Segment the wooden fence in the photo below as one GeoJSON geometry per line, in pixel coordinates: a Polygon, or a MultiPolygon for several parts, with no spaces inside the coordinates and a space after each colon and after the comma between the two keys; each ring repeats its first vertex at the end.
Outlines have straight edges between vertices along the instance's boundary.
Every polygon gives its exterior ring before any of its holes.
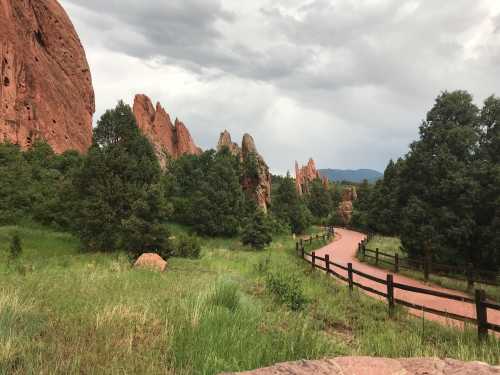
{"type": "Polygon", "coordinates": [[[473,289],[474,283],[478,283],[495,286],[500,286],[500,275],[487,270],[475,270],[472,264],[460,267],[433,262],[429,258],[421,259],[413,259],[402,257],[398,254],[390,254],[382,252],[377,248],[373,250],[367,248],[368,239],[360,243],[358,249],[358,253],[363,260],[372,258],[377,266],[383,264],[391,267],[395,273],[399,273],[401,269],[405,269],[413,271],[417,270],[423,272],[425,280],[429,280],[430,275],[433,274],[467,282],[469,289],[473,289]]]}
{"type": "Polygon", "coordinates": [[[297,255],[312,265],[312,269],[319,269],[347,283],[351,291],[356,287],[373,294],[377,295],[386,299],[388,306],[389,315],[393,316],[396,305],[400,305],[410,308],[440,316],[454,320],[477,325],[479,339],[487,338],[489,330],[500,333],[500,325],[488,322],[488,309],[500,311],[500,305],[487,299],[486,294],[484,290],[475,290],[475,298],[471,298],[433,290],[416,287],[395,282],[392,274],[387,274],[386,279],[379,278],[355,269],[352,263],[349,263],[345,266],[333,262],[328,253],[323,257],[316,256],[315,252],[310,253],[306,252],[306,245],[312,245],[314,240],[321,240],[326,241],[330,239],[333,231],[326,234],[313,236],[308,239],[302,239],[296,242],[296,247],[297,255]],[[440,310],[409,302],[402,299],[396,298],[394,292],[397,289],[427,295],[439,297],[444,299],[466,303],[475,305],[476,319],[473,318],[440,310]],[[354,274],[363,278],[372,281],[387,287],[385,292],[375,289],[354,280],[354,274]],[[337,270],[342,270],[346,272],[347,277],[340,274],[337,270]],[[317,263],[324,262],[325,267],[317,263]]]}

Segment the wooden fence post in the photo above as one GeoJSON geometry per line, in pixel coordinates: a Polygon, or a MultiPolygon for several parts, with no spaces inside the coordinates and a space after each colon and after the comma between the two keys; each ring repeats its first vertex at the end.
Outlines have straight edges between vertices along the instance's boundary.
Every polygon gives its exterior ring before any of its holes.
{"type": "Polygon", "coordinates": [[[312,260],[311,265],[312,263],[312,268],[314,271],[316,264],[315,266],[316,260],[316,256],[315,252],[312,252],[312,260]]]}
{"type": "Polygon", "coordinates": [[[300,240],[300,245],[303,249],[304,245],[304,242],[302,238],[300,240]]]}
{"type": "Polygon", "coordinates": [[[427,281],[429,280],[430,268],[430,260],[428,256],[427,255],[424,259],[424,277],[425,281],[427,281]]]}
{"type": "Polygon", "coordinates": [[[484,290],[476,290],[475,295],[476,308],[477,322],[478,332],[478,336],[480,340],[487,338],[488,334],[487,307],[483,304],[486,299],[486,295],[484,290]]]}
{"type": "Polygon", "coordinates": [[[398,273],[399,271],[399,255],[397,252],[395,255],[395,262],[394,266],[395,273],[398,273]]]}
{"type": "Polygon", "coordinates": [[[300,250],[299,242],[296,242],[296,253],[298,257],[299,255],[299,248],[300,250]]]}
{"type": "Polygon", "coordinates": [[[389,309],[389,315],[392,317],[394,313],[394,306],[395,308],[394,299],[394,284],[393,275],[391,274],[387,274],[387,297],[389,309]]]}
{"type": "Polygon", "coordinates": [[[379,248],[376,248],[376,266],[380,265],[379,264],[379,248]]]}
{"type": "Polygon", "coordinates": [[[468,291],[472,291],[474,287],[474,267],[472,263],[468,263],[467,270],[467,287],[468,291]]]}
{"type": "Polygon", "coordinates": [[[353,267],[352,263],[348,263],[348,277],[349,289],[351,293],[353,290],[354,285],[353,284],[353,267]]]}
{"type": "Polygon", "coordinates": [[[328,254],[325,254],[325,263],[327,271],[327,274],[330,274],[330,259],[328,254]]]}

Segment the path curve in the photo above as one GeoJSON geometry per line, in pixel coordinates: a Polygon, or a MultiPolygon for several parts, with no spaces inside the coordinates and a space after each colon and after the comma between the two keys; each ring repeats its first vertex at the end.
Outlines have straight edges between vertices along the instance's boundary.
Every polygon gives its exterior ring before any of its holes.
{"type": "MultiPolygon", "coordinates": [[[[392,273],[361,262],[356,258],[358,245],[366,236],[358,232],[339,228],[336,228],[336,241],[335,241],[320,249],[315,251],[316,255],[323,258],[325,254],[329,255],[331,261],[346,267],[348,263],[353,263],[353,268],[360,271],[382,279],[386,279],[387,274],[392,273]]],[[[444,311],[469,317],[475,319],[476,317],[475,305],[468,303],[446,299],[438,297],[410,292],[398,289],[394,289],[395,298],[402,299],[408,302],[444,311]]],[[[449,293],[457,295],[467,296],[463,293],[424,283],[398,274],[394,274],[394,282],[402,284],[449,293]]],[[[382,292],[386,292],[386,286],[364,278],[354,274],[354,281],[361,283],[367,286],[382,292]]],[[[425,313],[425,318],[431,320],[449,325],[458,326],[464,326],[461,322],[449,319],[429,313],[425,313]]],[[[488,322],[500,325],[500,311],[488,309],[488,322]]],[[[423,313],[419,310],[409,309],[412,314],[421,317],[423,313]]],[[[347,272],[336,268],[334,270],[347,278],[347,272]]],[[[365,293],[373,297],[379,299],[383,298],[370,293],[365,293]]],[[[325,266],[324,262],[317,261],[320,266],[325,266]]]]}

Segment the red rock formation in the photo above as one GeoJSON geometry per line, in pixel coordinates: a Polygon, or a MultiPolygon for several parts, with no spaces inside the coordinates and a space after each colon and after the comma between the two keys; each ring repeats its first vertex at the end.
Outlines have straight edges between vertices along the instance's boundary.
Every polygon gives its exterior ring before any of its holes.
{"type": "Polygon", "coordinates": [[[405,375],[481,375],[500,374],[500,367],[478,362],[464,362],[452,359],[424,358],[400,359],[373,358],[371,357],[340,357],[338,358],[314,361],[306,361],[283,363],[270,367],[257,370],[239,373],[243,375],[338,375],[394,375],[398,374],[405,375]]]}
{"type": "Polygon", "coordinates": [[[316,179],[321,179],[325,187],[329,186],[328,185],[328,180],[326,177],[322,177],[316,167],[314,160],[310,158],[307,165],[300,168],[296,160],[295,164],[296,186],[298,194],[301,195],[309,193],[309,185],[316,179]]]}
{"type": "Polygon", "coordinates": [[[241,157],[241,150],[237,143],[232,142],[231,136],[229,132],[226,130],[225,131],[221,133],[217,147],[217,151],[221,151],[222,148],[227,147],[229,150],[233,155],[241,157]]]}
{"type": "Polygon", "coordinates": [[[202,150],[196,146],[186,126],[180,121],[176,119],[174,125],[171,120],[169,115],[159,103],[154,108],[150,99],[145,95],[136,95],[134,102],[133,109],[137,122],[138,126],[146,137],[151,141],[162,167],[166,166],[168,158],[177,158],[185,154],[196,155],[201,154],[202,150]]]}
{"type": "Polygon", "coordinates": [[[243,189],[249,197],[254,200],[261,209],[266,213],[271,202],[271,175],[268,167],[264,159],[258,152],[253,138],[248,134],[244,135],[241,148],[237,144],[232,142],[231,135],[226,129],[220,136],[217,149],[219,151],[226,147],[234,155],[240,158],[243,165],[253,165],[256,170],[249,171],[245,171],[241,182],[243,189]],[[254,163],[247,163],[251,158],[254,158],[254,163]]]}
{"type": "Polygon", "coordinates": [[[338,214],[342,221],[344,225],[348,225],[351,222],[353,214],[353,204],[357,199],[357,193],[355,187],[346,187],[342,194],[342,200],[339,205],[338,214]]]}
{"type": "Polygon", "coordinates": [[[37,140],[45,140],[58,154],[72,148],[84,153],[92,143],[92,117],[95,110],[94,95],[89,68],[83,48],[72,24],[66,13],[56,0],[21,1],[17,0],[0,0],[0,142],[6,141],[20,145],[22,149],[27,149],[37,140]]]}

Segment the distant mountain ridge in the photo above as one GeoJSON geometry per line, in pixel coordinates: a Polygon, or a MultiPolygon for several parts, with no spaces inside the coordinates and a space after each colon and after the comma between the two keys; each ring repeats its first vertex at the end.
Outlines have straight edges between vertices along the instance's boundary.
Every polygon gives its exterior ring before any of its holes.
{"type": "Polygon", "coordinates": [[[347,181],[357,183],[363,182],[366,178],[369,182],[374,182],[382,178],[383,174],[375,170],[369,169],[350,170],[330,169],[320,169],[319,171],[321,175],[327,177],[330,181],[335,182],[347,181]]]}

